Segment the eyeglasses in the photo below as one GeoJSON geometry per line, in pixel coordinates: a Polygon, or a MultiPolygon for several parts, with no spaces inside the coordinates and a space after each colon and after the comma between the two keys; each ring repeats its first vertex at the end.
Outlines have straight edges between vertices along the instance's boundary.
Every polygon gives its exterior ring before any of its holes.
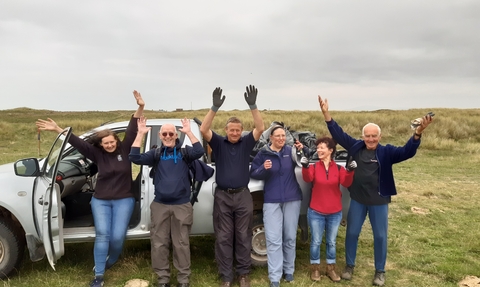
{"type": "Polygon", "coordinates": [[[162,135],[164,137],[168,136],[167,135],[171,137],[173,137],[175,133],[171,132],[166,133],[168,132],[163,132],[162,135]]]}

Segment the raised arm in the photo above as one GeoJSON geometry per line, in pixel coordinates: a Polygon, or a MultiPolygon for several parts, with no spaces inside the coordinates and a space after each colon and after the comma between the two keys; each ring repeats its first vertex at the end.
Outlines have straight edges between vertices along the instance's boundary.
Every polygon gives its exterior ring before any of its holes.
{"type": "Polygon", "coordinates": [[[182,124],[182,128],[179,129],[180,132],[185,133],[190,140],[192,144],[192,145],[198,142],[200,142],[199,141],[192,132],[191,129],[190,124],[190,120],[189,120],[186,118],[185,118],[181,120],[182,124]]]}
{"type": "Polygon", "coordinates": [[[427,114],[427,115],[423,117],[420,125],[415,129],[414,138],[415,140],[419,140],[421,137],[422,133],[428,126],[433,121],[433,117],[429,114],[427,114]]]}
{"type": "Polygon", "coordinates": [[[226,97],[225,98],[224,94],[222,98],[222,89],[218,86],[213,92],[213,104],[211,108],[208,112],[201,124],[200,129],[201,132],[204,139],[209,143],[212,137],[212,132],[210,128],[216,113],[223,103],[226,97]]]}
{"type": "Polygon", "coordinates": [[[246,87],[246,91],[244,94],[245,99],[251,110],[254,122],[255,127],[253,131],[253,134],[255,141],[258,141],[264,130],[264,125],[263,120],[259,111],[257,107],[256,102],[258,90],[252,85],[246,87]]]}
{"type": "Polygon", "coordinates": [[[324,99],[321,98],[321,96],[318,96],[318,100],[320,105],[321,110],[324,116],[325,121],[330,122],[332,119],[331,115],[329,114],[328,105],[328,101],[326,98],[324,99]]]}
{"type": "Polygon", "coordinates": [[[135,118],[139,118],[143,115],[143,111],[144,109],[145,103],[140,93],[135,90],[134,89],[133,94],[136,100],[138,107],[136,111],[133,116],[135,118]]]}
{"type": "Polygon", "coordinates": [[[132,142],[132,147],[141,147],[142,142],[144,137],[151,129],[151,127],[147,127],[146,124],[146,118],[142,116],[137,120],[137,125],[138,129],[136,137],[133,143],[132,142]]]}
{"type": "Polygon", "coordinates": [[[38,129],[45,131],[51,131],[55,132],[60,133],[63,131],[63,128],[59,127],[55,121],[50,118],[47,118],[47,120],[38,119],[36,122],[36,125],[38,129]]]}

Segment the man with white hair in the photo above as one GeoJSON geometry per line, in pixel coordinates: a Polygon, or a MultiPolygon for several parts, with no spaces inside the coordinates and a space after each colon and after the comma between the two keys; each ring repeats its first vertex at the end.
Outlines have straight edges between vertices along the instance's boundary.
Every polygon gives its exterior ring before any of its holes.
{"type": "Polygon", "coordinates": [[[132,145],[129,158],[134,164],[154,166],[154,175],[155,197],[150,206],[151,214],[151,227],[150,231],[152,267],[158,278],[158,287],[170,287],[171,270],[169,261],[170,245],[172,245],[173,253],[173,264],[177,271],[177,287],[190,287],[189,280],[191,273],[191,262],[189,236],[193,222],[193,208],[190,202],[191,191],[188,164],[201,157],[204,153],[204,149],[191,130],[189,120],[185,118],[181,120],[182,126],[178,131],[184,133],[190,140],[192,146],[186,146],[182,153],[182,143],[178,138],[177,128],[172,124],[163,124],[158,135],[162,142],[161,146],[156,148],[161,152],[151,149],[145,153],[139,153],[144,138],[151,128],[146,126],[146,118],[142,117],[138,120],[138,130],[136,138],[132,145]]]}
{"type": "Polygon", "coordinates": [[[328,128],[335,141],[348,151],[348,156],[357,162],[357,167],[352,184],[349,188],[351,200],[347,220],[347,225],[345,245],[346,259],[346,266],[341,278],[351,281],[354,269],[359,236],[367,214],[371,223],[374,239],[374,249],[375,273],[372,285],[381,286],[385,285],[385,269],[387,253],[388,215],[388,205],[391,201],[391,196],[397,195],[392,168],[393,164],[401,162],[414,156],[420,144],[420,139],[424,130],[432,121],[432,115],[428,114],[421,119],[413,134],[404,146],[398,147],[391,145],[383,145],[379,143],[381,136],[381,130],[379,126],[373,123],[366,124],[362,130],[362,140],[351,137],[333,120],[328,111],[328,101],[318,96],[318,100],[328,128]]]}

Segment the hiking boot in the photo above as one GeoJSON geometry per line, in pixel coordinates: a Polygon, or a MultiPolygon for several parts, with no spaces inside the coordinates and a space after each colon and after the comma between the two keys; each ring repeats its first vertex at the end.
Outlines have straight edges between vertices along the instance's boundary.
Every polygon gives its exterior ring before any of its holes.
{"type": "Polygon", "coordinates": [[[293,274],[285,274],[284,278],[287,283],[293,282],[294,281],[294,277],[293,274]]]}
{"type": "Polygon", "coordinates": [[[227,281],[222,282],[219,286],[220,287],[231,287],[231,282],[227,281]]]}
{"type": "Polygon", "coordinates": [[[335,271],[335,264],[327,264],[326,273],[329,278],[334,282],[338,282],[341,281],[341,280],[340,276],[337,275],[335,271]]]}
{"type": "Polygon", "coordinates": [[[170,284],[168,283],[160,283],[159,282],[158,287],[170,287],[170,284]]]}
{"type": "Polygon", "coordinates": [[[278,282],[270,282],[270,283],[269,287],[279,287],[280,285],[280,283],[278,282]]]}
{"type": "Polygon", "coordinates": [[[240,287],[250,287],[250,283],[249,276],[248,274],[244,274],[239,276],[239,283],[240,287]]]}
{"type": "Polygon", "coordinates": [[[310,279],[313,281],[319,281],[321,279],[320,272],[320,265],[318,264],[311,264],[311,272],[310,279]]]}
{"type": "Polygon", "coordinates": [[[92,280],[89,286],[92,287],[101,287],[105,284],[104,283],[103,277],[97,277],[93,280],[92,280]]]}
{"type": "Polygon", "coordinates": [[[375,286],[384,286],[385,282],[385,272],[380,271],[376,271],[374,277],[372,284],[375,286]]]}
{"type": "Polygon", "coordinates": [[[348,265],[346,265],[344,270],[341,276],[342,279],[347,280],[351,280],[354,272],[354,266],[348,265]]]}

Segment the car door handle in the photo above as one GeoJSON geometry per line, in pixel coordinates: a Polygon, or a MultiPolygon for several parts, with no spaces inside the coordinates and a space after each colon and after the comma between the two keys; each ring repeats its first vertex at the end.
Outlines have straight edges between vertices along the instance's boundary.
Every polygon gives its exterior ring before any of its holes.
{"type": "Polygon", "coordinates": [[[48,205],[48,202],[43,200],[43,196],[38,199],[38,204],[42,205],[46,205],[44,206],[48,205]]]}

